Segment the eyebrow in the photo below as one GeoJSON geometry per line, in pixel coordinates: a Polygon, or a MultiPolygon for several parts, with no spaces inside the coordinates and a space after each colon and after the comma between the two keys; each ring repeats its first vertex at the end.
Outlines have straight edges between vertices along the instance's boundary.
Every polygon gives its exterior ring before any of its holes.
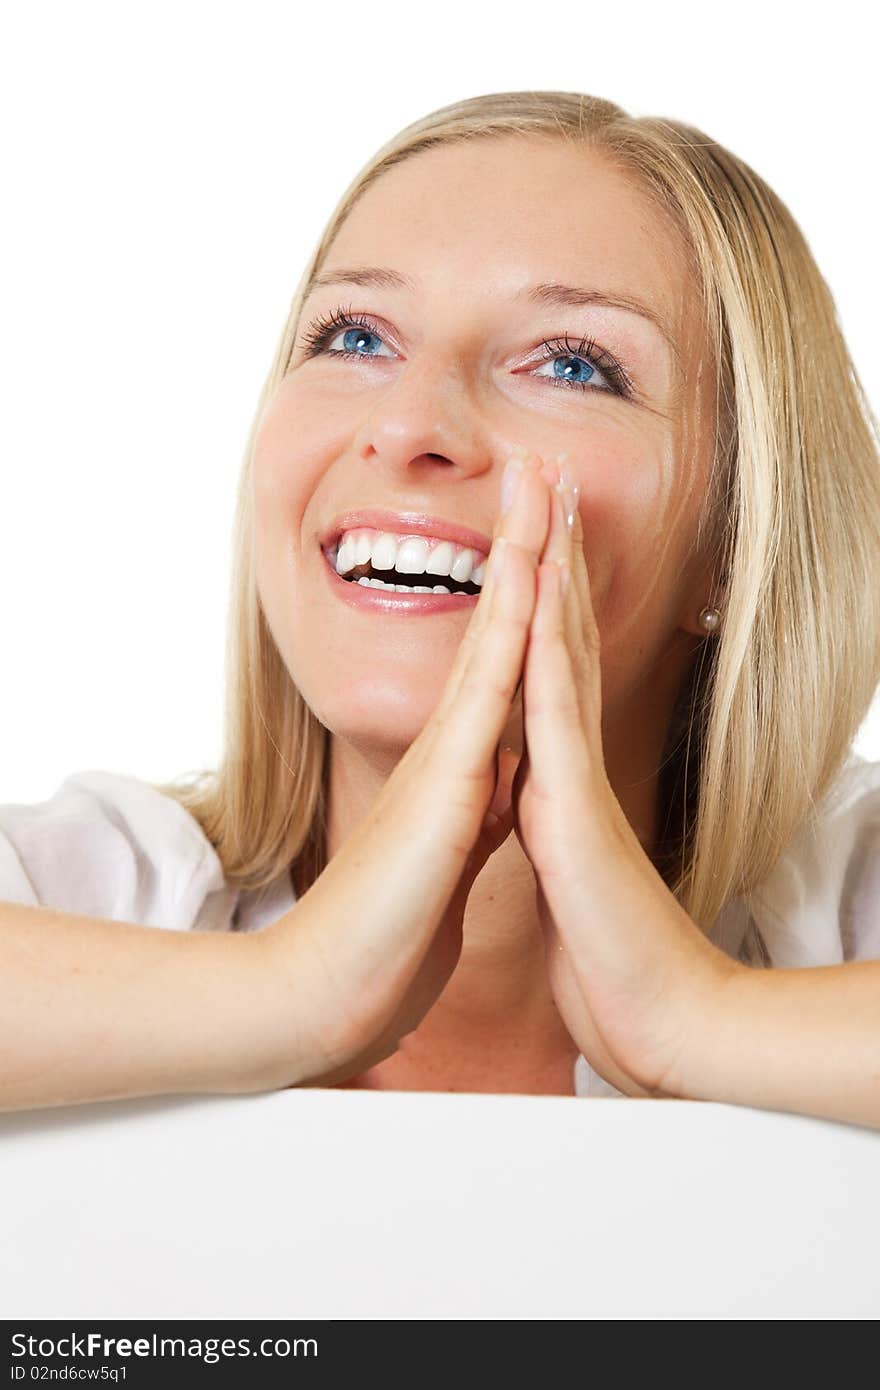
{"type": "MultiPolygon", "coordinates": [[[[652,307],[632,297],[596,289],[583,289],[551,282],[534,285],[518,292],[513,297],[513,302],[524,301],[544,306],[578,308],[595,305],[623,310],[644,317],[657,328],[669,347],[679,371],[684,370],[679,347],[666,321],[652,307]]],[[[418,286],[413,279],[389,268],[370,266],[335,269],[315,276],[306,290],[303,301],[315,290],[337,284],[354,284],[364,288],[401,289],[415,292],[418,286]]]]}

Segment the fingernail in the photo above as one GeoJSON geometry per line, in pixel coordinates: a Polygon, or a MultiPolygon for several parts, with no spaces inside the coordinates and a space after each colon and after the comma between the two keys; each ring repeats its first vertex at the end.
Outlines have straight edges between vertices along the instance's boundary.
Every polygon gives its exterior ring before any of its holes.
{"type": "Polygon", "coordinates": [[[540,472],[547,482],[549,486],[556,488],[560,477],[560,471],[554,459],[541,460],[540,472]]]}
{"type": "MultiPolygon", "coordinates": [[[[507,546],[507,540],[503,537],[496,537],[493,541],[491,549],[489,569],[493,587],[499,580],[502,573],[507,546]]],[[[483,589],[487,588],[484,580],[483,589]]]]}
{"type": "Polygon", "coordinates": [[[574,518],[577,507],[579,495],[579,487],[575,484],[569,489],[568,500],[568,506],[566,520],[569,533],[573,531],[574,518]]]}
{"type": "Polygon", "coordinates": [[[577,485],[568,485],[561,482],[555,489],[562,499],[567,529],[570,535],[573,531],[574,517],[579,495],[579,489],[577,485]]]}
{"type": "Polygon", "coordinates": [[[514,454],[509,459],[503,472],[501,486],[501,513],[506,513],[512,502],[516,489],[517,483],[522,473],[524,461],[522,455],[514,454]]]}
{"type": "Polygon", "coordinates": [[[574,512],[577,506],[579,491],[578,486],[569,484],[565,471],[565,465],[568,461],[569,455],[567,451],[557,452],[555,457],[558,467],[560,485],[557,489],[562,497],[566,518],[566,522],[569,533],[573,531],[574,512]]]}

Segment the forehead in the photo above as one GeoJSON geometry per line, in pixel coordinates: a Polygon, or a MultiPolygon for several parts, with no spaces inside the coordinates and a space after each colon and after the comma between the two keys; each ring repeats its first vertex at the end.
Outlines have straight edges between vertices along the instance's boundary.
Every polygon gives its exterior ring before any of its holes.
{"type": "Polygon", "coordinates": [[[418,279],[428,293],[460,295],[463,289],[513,295],[524,283],[542,280],[574,285],[594,284],[606,291],[635,295],[652,304],[671,325],[678,325],[693,290],[683,243],[671,220],[634,180],[597,151],[544,139],[499,138],[425,150],[384,172],[362,196],[335,237],[322,270],[358,263],[386,265],[418,279]]]}

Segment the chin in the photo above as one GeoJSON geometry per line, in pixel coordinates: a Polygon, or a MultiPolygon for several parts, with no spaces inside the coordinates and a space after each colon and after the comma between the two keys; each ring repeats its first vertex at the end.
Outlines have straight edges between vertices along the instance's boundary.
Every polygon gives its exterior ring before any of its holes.
{"type": "Polygon", "coordinates": [[[303,691],[315,715],[330,733],[365,752],[373,746],[387,752],[397,748],[402,754],[421,732],[436,707],[443,684],[426,689],[421,681],[418,688],[379,680],[354,684],[343,681],[331,691],[322,691],[314,701],[303,691]]]}

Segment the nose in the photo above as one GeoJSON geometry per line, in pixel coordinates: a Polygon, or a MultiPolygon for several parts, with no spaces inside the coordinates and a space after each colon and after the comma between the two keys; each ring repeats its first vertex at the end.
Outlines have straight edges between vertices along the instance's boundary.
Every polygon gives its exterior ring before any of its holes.
{"type": "Polygon", "coordinates": [[[481,415],[472,390],[452,362],[438,362],[435,349],[431,361],[409,360],[391,384],[370,402],[368,412],[357,433],[354,454],[365,462],[378,462],[399,473],[406,472],[416,483],[431,476],[439,466],[453,470],[461,478],[476,476],[493,468],[493,459],[503,458],[505,443],[494,436],[491,427],[481,415]]]}

